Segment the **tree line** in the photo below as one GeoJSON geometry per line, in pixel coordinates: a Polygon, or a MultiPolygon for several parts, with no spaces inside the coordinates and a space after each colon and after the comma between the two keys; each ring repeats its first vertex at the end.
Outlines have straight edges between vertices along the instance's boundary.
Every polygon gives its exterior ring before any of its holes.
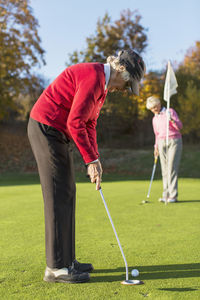
{"type": "MultiPolygon", "coordinates": [[[[38,21],[34,16],[29,0],[0,0],[0,121],[17,119],[26,120],[32,106],[48,83],[48,79],[42,77],[35,72],[36,68],[45,64],[45,52],[41,45],[41,40],[38,34],[38,21]]],[[[152,142],[152,131],[151,122],[152,116],[150,112],[146,110],[146,98],[152,95],[157,95],[162,101],[166,70],[152,71],[145,75],[140,92],[140,96],[118,93],[108,95],[99,119],[98,126],[99,139],[103,142],[107,139],[111,144],[114,140],[119,141],[119,136],[122,143],[127,143],[126,137],[133,137],[130,139],[143,146],[152,142]]],[[[138,11],[132,11],[128,9],[121,12],[120,17],[113,22],[108,13],[98,20],[94,34],[86,38],[85,49],[79,51],[75,51],[68,56],[66,66],[77,63],[86,62],[105,62],[108,55],[115,55],[122,49],[132,48],[142,55],[148,48],[148,29],[143,27],[141,22],[142,18],[138,11]]],[[[194,45],[186,52],[183,61],[178,65],[174,65],[175,72],[178,83],[178,93],[171,98],[171,105],[178,113],[184,125],[182,130],[185,140],[196,144],[200,139],[200,41],[196,41],[194,45]]]]}

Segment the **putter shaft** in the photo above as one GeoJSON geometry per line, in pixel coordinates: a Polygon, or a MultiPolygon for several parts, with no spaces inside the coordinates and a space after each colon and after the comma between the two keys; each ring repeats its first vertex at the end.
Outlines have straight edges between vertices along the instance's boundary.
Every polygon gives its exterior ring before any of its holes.
{"type": "Polygon", "coordinates": [[[158,157],[155,157],[153,168],[151,178],[149,187],[148,191],[147,198],[149,198],[152,184],[155,172],[156,168],[157,161],[158,157]]]}
{"type": "Polygon", "coordinates": [[[114,225],[110,214],[106,203],[103,195],[102,189],[100,187],[99,191],[101,195],[101,197],[103,201],[105,208],[111,224],[117,240],[122,256],[123,257],[126,269],[126,279],[128,282],[128,267],[126,259],[122,248],[120,242],[116,231],[114,225]]]}

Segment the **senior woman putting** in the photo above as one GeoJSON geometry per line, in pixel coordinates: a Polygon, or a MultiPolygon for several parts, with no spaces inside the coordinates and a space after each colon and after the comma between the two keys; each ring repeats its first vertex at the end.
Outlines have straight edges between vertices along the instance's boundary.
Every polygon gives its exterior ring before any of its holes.
{"type": "Polygon", "coordinates": [[[150,96],[147,100],[146,106],[154,115],[152,122],[155,136],[154,153],[155,158],[159,155],[161,164],[162,177],[163,183],[163,194],[159,201],[164,202],[173,203],[178,201],[178,172],[179,166],[182,150],[182,137],[180,131],[182,128],[182,123],[179,118],[175,110],[170,108],[169,112],[170,116],[169,127],[169,144],[167,150],[166,143],[166,136],[167,130],[166,126],[167,122],[167,111],[165,107],[161,107],[161,103],[159,99],[154,96],[150,96]]]}
{"type": "Polygon", "coordinates": [[[131,50],[120,51],[117,57],[113,56],[108,57],[106,64],[98,63],[83,63],[71,66],[65,69],[44,91],[35,104],[31,112],[28,127],[28,135],[33,152],[37,163],[44,200],[45,224],[46,256],[46,268],[44,280],[50,282],[78,283],[90,280],[89,273],[93,268],[92,264],[84,264],[77,261],[75,254],[75,212],[76,192],[71,142],[75,143],[87,167],[87,172],[92,183],[96,183],[96,189],[99,190],[102,176],[102,169],[99,157],[96,133],[97,120],[101,109],[105,100],[107,92],[124,91],[128,88],[135,94],[139,94],[139,82],[143,78],[145,70],[145,65],[142,59],[138,54],[131,50]]]}

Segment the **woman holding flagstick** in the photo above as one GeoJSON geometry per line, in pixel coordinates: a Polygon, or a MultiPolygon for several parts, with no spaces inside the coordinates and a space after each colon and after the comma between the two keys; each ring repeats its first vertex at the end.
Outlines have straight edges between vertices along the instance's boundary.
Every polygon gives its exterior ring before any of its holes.
{"type": "Polygon", "coordinates": [[[182,137],[180,131],[182,128],[182,123],[179,118],[175,110],[171,108],[168,111],[165,107],[161,107],[161,102],[156,96],[152,96],[147,99],[147,103],[146,105],[147,109],[151,110],[154,115],[152,122],[155,136],[154,155],[155,157],[159,155],[161,164],[162,175],[163,183],[163,194],[161,198],[159,198],[159,202],[172,203],[177,202],[178,192],[178,172],[182,149],[182,137]],[[166,125],[169,118],[169,124],[168,131],[166,125]]]}

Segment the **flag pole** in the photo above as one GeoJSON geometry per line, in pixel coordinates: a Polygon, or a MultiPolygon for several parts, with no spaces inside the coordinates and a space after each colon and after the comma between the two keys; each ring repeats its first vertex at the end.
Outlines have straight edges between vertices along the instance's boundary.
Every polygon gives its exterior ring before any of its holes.
{"type": "MultiPolygon", "coordinates": [[[[168,152],[169,148],[169,117],[170,101],[170,85],[168,85],[168,89],[167,102],[167,109],[166,113],[167,115],[166,122],[167,120],[166,129],[166,157],[167,173],[167,180],[170,181],[168,180],[169,174],[169,150],[168,152]]],[[[167,196],[165,200],[165,205],[167,205],[167,196]]],[[[169,63],[168,61],[168,65],[169,67],[169,63]]]]}
{"type": "MultiPolygon", "coordinates": [[[[169,159],[168,155],[169,141],[169,127],[170,103],[170,97],[175,94],[177,93],[177,91],[176,89],[178,85],[177,82],[174,72],[171,66],[170,61],[168,61],[168,64],[166,76],[164,90],[164,99],[167,103],[167,107],[166,114],[167,114],[166,119],[166,156],[167,174],[167,180],[170,181],[168,180],[169,174],[169,159]]],[[[167,197],[166,200],[165,204],[167,204],[167,197]]]]}
{"type": "MultiPolygon", "coordinates": [[[[170,84],[168,84],[167,89],[168,87],[167,96],[167,116],[166,121],[167,119],[166,130],[166,147],[168,147],[169,143],[169,117],[170,101],[170,84]]],[[[168,68],[169,70],[170,62],[170,61],[168,61],[168,68]]]]}

